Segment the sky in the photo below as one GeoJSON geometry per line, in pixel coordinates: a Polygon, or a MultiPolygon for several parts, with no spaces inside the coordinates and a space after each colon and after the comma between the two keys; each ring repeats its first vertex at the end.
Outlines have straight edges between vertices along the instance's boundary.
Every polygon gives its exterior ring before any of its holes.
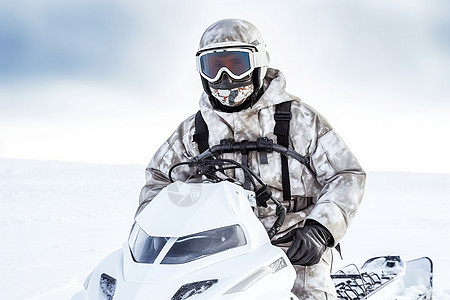
{"type": "Polygon", "coordinates": [[[450,173],[450,122],[450,83],[450,2],[443,0],[418,1],[356,0],[330,1],[234,1],[154,1],[22,0],[12,1],[0,0],[0,157],[124,164],[146,164],[157,149],[184,119],[196,112],[202,88],[195,66],[194,56],[202,33],[213,22],[226,18],[243,18],[255,24],[261,31],[271,57],[270,66],[281,70],[287,78],[287,90],[315,108],[327,118],[367,170],[450,173]]]}

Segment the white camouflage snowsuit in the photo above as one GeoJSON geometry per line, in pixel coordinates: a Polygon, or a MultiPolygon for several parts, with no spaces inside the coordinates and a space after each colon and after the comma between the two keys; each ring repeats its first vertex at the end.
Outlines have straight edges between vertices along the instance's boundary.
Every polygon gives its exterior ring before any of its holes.
{"type": "MultiPolygon", "coordinates": [[[[363,195],[366,175],[356,159],[338,135],[321,115],[292,95],[285,91],[285,79],[281,72],[269,68],[264,81],[264,92],[260,99],[251,107],[238,112],[226,113],[213,109],[205,93],[201,96],[200,103],[201,114],[208,125],[210,146],[217,145],[222,139],[231,138],[237,141],[247,140],[254,141],[260,137],[267,137],[276,141],[276,137],[273,133],[275,123],[274,116],[276,104],[287,101],[292,101],[291,110],[292,116],[289,133],[289,147],[301,154],[310,157],[312,172],[295,160],[289,158],[289,165],[292,201],[282,201],[281,159],[278,153],[268,153],[268,164],[260,164],[258,153],[249,153],[248,161],[249,165],[271,189],[274,197],[281,201],[289,210],[282,228],[275,238],[283,235],[296,227],[303,226],[305,219],[313,219],[327,228],[332,235],[336,245],[343,237],[358,208],[363,195]],[[312,197],[312,204],[307,207],[307,197],[312,197]]],[[[169,183],[167,176],[169,168],[177,162],[186,161],[199,154],[198,145],[192,140],[195,130],[194,115],[184,121],[156,153],[146,169],[146,184],[141,191],[139,212],[159,191],[169,183]]],[[[332,254],[329,248],[318,264],[309,267],[295,266],[298,275],[293,291],[301,299],[335,299],[335,289],[330,277],[332,254]]],[[[258,207],[255,213],[267,229],[271,227],[275,219],[275,205],[268,201],[269,208],[258,207]]],[[[225,157],[241,161],[240,154],[225,154],[225,157]]],[[[232,176],[244,182],[243,173],[237,171],[232,176]]],[[[185,179],[181,172],[173,175],[175,179],[185,179]]]]}

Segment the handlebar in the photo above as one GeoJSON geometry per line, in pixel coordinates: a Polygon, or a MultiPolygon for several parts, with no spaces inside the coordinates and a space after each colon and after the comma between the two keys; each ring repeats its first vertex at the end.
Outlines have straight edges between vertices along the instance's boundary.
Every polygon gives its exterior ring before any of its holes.
{"type": "Polygon", "coordinates": [[[280,145],[272,142],[274,141],[265,137],[256,139],[258,140],[254,142],[245,141],[237,142],[232,139],[221,140],[220,144],[212,147],[195,157],[193,160],[200,161],[208,157],[224,153],[241,152],[255,151],[262,152],[267,152],[269,153],[274,151],[286,156],[292,157],[310,169],[310,160],[308,157],[300,155],[300,154],[292,150],[280,145]]]}
{"type": "Polygon", "coordinates": [[[309,158],[276,143],[266,137],[262,137],[253,142],[247,141],[236,142],[232,139],[227,139],[221,140],[220,144],[212,147],[195,157],[190,161],[177,163],[170,168],[168,175],[171,182],[173,182],[172,171],[176,168],[183,165],[194,166],[198,168],[197,175],[204,175],[212,180],[221,181],[225,179],[215,176],[215,172],[221,172],[227,169],[225,166],[226,164],[235,166],[230,168],[241,168],[249,177],[253,186],[256,196],[258,205],[267,207],[266,201],[270,199],[277,205],[276,212],[277,218],[272,227],[269,229],[268,233],[270,240],[278,232],[284,222],[287,211],[280,201],[271,196],[271,192],[265,183],[248,167],[233,160],[216,158],[219,154],[226,153],[240,152],[244,155],[251,151],[255,151],[259,152],[261,156],[261,160],[267,160],[266,154],[274,151],[286,156],[294,158],[311,171],[310,162],[309,158]],[[254,177],[262,187],[259,189],[253,179],[254,177]]]}
{"type": "MultiPolygon", "coordinates": [[[[311,171],[310,162],[309,158],[276,143],[266,137],[260,137],[255,142],[245,141],[237,142],[232,139],[225,139],[220,141],[220,144],[212,147],[197,156],[193,160],[194,163],[206,163],[209,159],[224,153],[240,152],[244,155],[251,151],[258,151],[263,159],[263,158],[267,161],[267,157],[263,157],[263,155],[274,151],[286,156],[294,158],[311,171]]],[[[265,184],[259,180],[263,185],[263,189],[268,193],[266,196],[273,200],[277,207],[276,212],[277,218],[273,225],[268,232],[270,240],[279,230],[284,222],[287,211],[285,207],[277,200],[271,196],[271,193],[265,184]]],[[[240,163],[234,162],[245,171],[249,173],[257,179],[259,179],[248,167],[238,164],[240,163]]],[[[222,159],[222,162],[229,161],[222,159]]]]}

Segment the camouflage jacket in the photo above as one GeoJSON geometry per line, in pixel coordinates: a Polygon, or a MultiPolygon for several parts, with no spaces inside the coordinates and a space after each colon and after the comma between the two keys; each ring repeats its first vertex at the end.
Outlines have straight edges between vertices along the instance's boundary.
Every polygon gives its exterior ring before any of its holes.
{"type": "MultiPolygon", "coordinates": [[[[289,139],[289,147],[302,155],[310,158],[311,170],[289,157],[289,166],[292,201],[282,201],[281,161],[279,153],[268,153],[268,164],[260,164],[258,153],[249,153],[248,164],[272,190],[272,194],[288,208],[288,214],[278,236],[293,228],[301,226],[306,219],[313,219],[325,226],[334,237],[336,245],[344,235],[359,206],[363,195],[366,175],[357,160],[327,121],[318,113],[299,99],[285,91],[285,79],[281,72],[269,68],[264,81],[264,92],[258,102],[248,109],[233,113],[225,113],[212,108],[207,96],[203,94],[200,100],[200,108],[209,130],[209,146],[217,145],[222,139],[231,138],[237,141],[247,140],[254,141],[260,137],[267,137],[276,141],[276,137],[273,132],[275,124],[274,116],[276,104],[287,101],[292,101],[291,108],[292,118],[290,122],[289,139]]],[[[163,188],[169,183],[167,175],[169,168],[177,162],[186,161],[199,154],[198,147],[193,138],[195,131],[195,114],[184,121],[154,155],[146,170],[146,183],[140,194],[138,213],[163,188]]],[[[270,205],[266,208],[258,207],[255,212],[266,228],[270,228],[275,220],[275,205],[270,205]]],[[[172,175],[176,179],[185,180],[186,172],[180,171],[172,175]]],[[[237,171],[229,175],[243,182],[244,174],[237,171]]],[[[224,154],[224,157],[241,161],[240,154],[224,154]]]]}

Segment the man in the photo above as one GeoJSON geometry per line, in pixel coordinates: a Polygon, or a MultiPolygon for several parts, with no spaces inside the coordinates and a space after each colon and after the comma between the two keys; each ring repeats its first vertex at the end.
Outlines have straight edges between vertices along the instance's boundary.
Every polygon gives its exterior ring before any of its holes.
{"type": "MultiPolygon", "coordinates": [[[[283,74],[277,70],[268,68],[269,58],[263,39],[255,26],[244,20],[226,19],[214,23],[204,32],[196,58],[204,90],[200,100],[201,116],[210,133],[202,139],[195,135],[199,117],[193,116],[185,120],[157,152],[146,169],[146,184],[141,191],[139,212],[168,182],[167,173],[170,167],[177,162],[186,161],[200,153],[199,148],[200,144],[218,145],[221,140],[230,138],[236,141],[254,141],[261,137],[267,137],[279,143],[282,139],[292,149],[311,160],[308,167],[273,153],[268,154],[268,163],[262,163],[256,153],[249,153],[246,162],[270,188],[274,197],[281,201],[288,211],[285,222],[273,240],[274,244],[284,247],[297,272],[297,278],[293,291],[300,299],[336,299],[335,289],[330,277],[332,249],[341,240],[355,214],[363,195],[365,180],[365,174],[355,157],[325,119],[313,109],[285,91],[285,80],[283,74]],[[288,108],[276,105],[289,102],[288,108]],[[278,120],[284,120],[284,125],[277,124],[278,120]]],[[[275,218],[275,205],[257,207],[255,212],[266,228],[270,228],[275,218]]],[[[244,174],[236,172],[233,177],[245,183],[244,174]]],[[[239,161],[243,157],[239,154],[226,154],[239,161]]],[[[183,179],[183,174],[175,174],[175,179],[183,179]]]]}

